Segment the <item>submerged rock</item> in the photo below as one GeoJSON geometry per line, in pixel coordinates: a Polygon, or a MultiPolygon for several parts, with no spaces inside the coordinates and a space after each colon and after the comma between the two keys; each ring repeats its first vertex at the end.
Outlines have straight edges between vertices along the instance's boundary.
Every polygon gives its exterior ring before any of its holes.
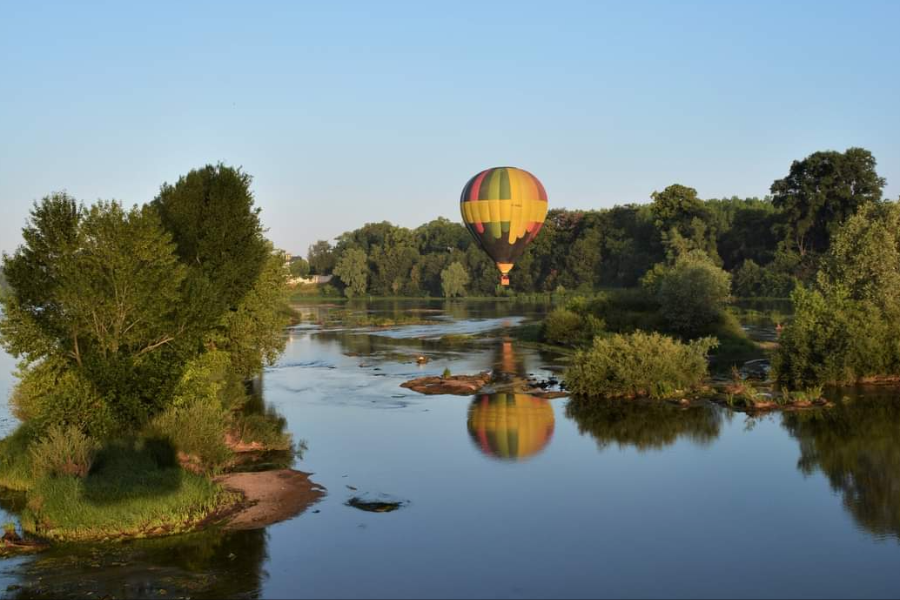
{"type": "Polygon", "coordinates": [[[353,496],[345,505],[367,512],[384,513],[393,512],[409,504],[408,501],[401,500],[385,495],[369,495],[353,496]]]}

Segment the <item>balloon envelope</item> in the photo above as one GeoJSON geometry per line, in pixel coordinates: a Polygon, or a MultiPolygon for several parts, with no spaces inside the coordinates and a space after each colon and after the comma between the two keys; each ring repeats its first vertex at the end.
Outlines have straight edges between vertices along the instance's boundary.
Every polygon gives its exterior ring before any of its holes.
{"type": "Polygon", "coordinates": [[[508,280],[506,276],[516,261],[538,234],[546,217],[548,206],[547,194],[543,186],[536,177],[527,171],[512,167],[497,167],[482,171],[470,179],[462,191],[460,205],[463,221],[470,232],[482,248],[496,263],[503,276],[501,283],[508,286],[508,280]]]}

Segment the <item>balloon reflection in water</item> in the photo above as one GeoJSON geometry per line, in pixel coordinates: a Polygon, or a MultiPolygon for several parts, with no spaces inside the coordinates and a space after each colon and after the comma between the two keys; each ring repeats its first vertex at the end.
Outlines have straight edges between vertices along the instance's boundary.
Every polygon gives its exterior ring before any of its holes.
{"type": "Polygon", "coordinates": [[[486,455],[505,460],[522,460],[533,456],[542,451],[549,443],[553,435],[555,420],[553,409],[548,401],[525,394],[505,393],[479,395],[475,398],[470,407],[468,417],[468,430],[474,442],[486,455]]]}

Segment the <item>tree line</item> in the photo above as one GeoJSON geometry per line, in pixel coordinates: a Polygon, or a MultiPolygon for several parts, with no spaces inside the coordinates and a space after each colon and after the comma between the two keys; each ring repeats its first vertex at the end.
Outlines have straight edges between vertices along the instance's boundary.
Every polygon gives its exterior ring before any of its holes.
{"type": "MultiPolygon", "coordinates": [[[[700,199],[696,189],[677,183],[651,195],[650,203],[622,205],[600,210],[550,209],[542,232],[515,266],[511,278],[512,293],[539,293],[563,290],[588,291],[603,287],[633,287],[653,268],[691,252],[702,252],[712,263],[732,274],[734,295],[786,297],[799,282],[812,282],[839,226],[865,206],[882,202],[885,180],[877,174],[875,157],[866,149],[851,148],[844,152],[822,151],[793,162],[785,176],[773,182],[765,198],[700,199]]],[[[348,295],[401,296],[498,295],[496,266],[482,252],[461,223],[440,217],[413,230],[386,222],[368,224],[338,236],[333,243],[322,240],[310,246],[306,259],[297,257],[290,267],[295,273],[334,274],[335,291],[348,295]]]]}

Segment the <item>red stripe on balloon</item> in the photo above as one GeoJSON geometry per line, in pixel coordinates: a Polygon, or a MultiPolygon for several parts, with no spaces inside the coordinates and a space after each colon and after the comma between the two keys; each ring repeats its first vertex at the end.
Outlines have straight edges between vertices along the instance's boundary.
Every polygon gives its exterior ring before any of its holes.
{"type": "Polygon", "coordinates": [[[478,175],[472,186],[470,193],[469,201],[473,201],[478,200],[479,196],[479,191],[483,180],[490,170],[485,170],[478,175]]]}

